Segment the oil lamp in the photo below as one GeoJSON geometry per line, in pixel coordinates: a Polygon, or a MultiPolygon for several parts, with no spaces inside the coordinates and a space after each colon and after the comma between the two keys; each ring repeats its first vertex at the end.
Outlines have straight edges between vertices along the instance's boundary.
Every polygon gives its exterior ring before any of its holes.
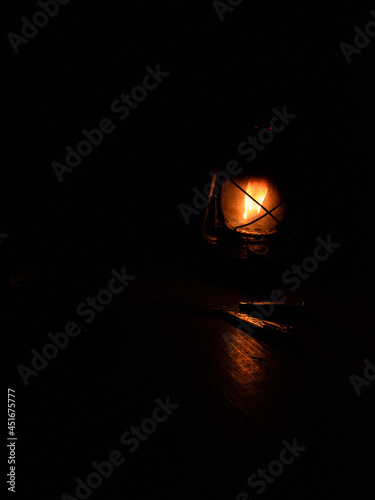
{"type": "Polygon", "coordinates": [[[205,211],[203,223],[203,236],[208,242],[217,246],[222,250],[234,257],[243,258],[248,258],[255,255],[262,255],[268,258],[275,257],[282,245],[292,234],[291,219],[285,189],[270,176],[245,174],[231,178],[219,188],[216,177],[217,171],[212,178],[209,194],[209,202],[205,211]]]}

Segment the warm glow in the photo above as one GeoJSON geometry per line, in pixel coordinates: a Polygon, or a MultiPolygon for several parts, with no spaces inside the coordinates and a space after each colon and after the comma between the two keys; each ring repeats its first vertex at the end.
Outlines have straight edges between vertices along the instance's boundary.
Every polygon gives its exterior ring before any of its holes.
{"type": "Polygon", "coordinates": [[[270,177],[262,176],[254,176],[244,175],[238,179],[229,183],[221,189],[220,196],[220,207],[224,217],[225,225],[231,230],[244,235],[266,235],[276,232],[281,222],[285,217],[287,208],[284,198],[285,193],[270,177]]]}
{"type": "MultiPolygon", "coordinates": [[[[268,190],[267,184],[263,181],[249,181],[246,189],[247,193],[259,203],[262,204],[267,194],[268,190]]],[[[246,219],[256,216],[260,212],[261,206],[256,203],[249,196],[245,195],[244,206],[244,213],[243,217],[246,219]]]]}

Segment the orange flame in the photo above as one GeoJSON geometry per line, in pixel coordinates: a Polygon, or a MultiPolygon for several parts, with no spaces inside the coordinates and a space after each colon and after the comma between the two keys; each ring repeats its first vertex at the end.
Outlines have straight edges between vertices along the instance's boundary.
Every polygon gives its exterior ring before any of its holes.
{"type": "MultiPolygon", "coordinates": [[[[247,193],[259,203],[262,204],[267,194],[268,190],[268,185],[263,181],[249,181],[246,189],[247,193]]],[[[249,196],[245,195],[244,206],[244,213],[243,217],[246,219],[256,216],[260,212],[261,206],[256,203],[249,196]]]]}

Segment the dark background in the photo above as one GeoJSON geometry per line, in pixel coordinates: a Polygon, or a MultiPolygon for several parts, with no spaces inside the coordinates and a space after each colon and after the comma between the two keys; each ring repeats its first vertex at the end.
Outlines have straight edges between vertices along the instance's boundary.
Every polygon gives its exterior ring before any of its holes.
{"type": "MultiPolygon", "coordinates": [[[[62,267],[62,259],[81,266],[97,265],[99,254],[104,261],[117,252],[128,251],[140,272],[151,253],[157,261],[175,254],[178,238],[187,229],[177,207],[180,202],[192,202],[192,187],[202,187],[209,181],[208,172],[214,168],[223,169],[229,159],[238,158],[236,149],[258,123],[269,123],[273,108],[286,106],[299,117],[256,161],[266,163],[270,156],[275,170],[296,182],[296,191],[303,192],[307,214],[316,224],[359,232],[371,197],[372,170],[370,152],[374,132],[373,49],[372,44],[348,65],[339,47],[341,40],[352,42],[354,25],[363,26],[369,19],[371,5],[358,8],[348,1],[336,9],[254,6],[242,4],[221,23],[210,1],[181,7],[140,2],[122,7],[97,3],[91,5],[68,3],[28,45],[21,45],[18,56],[5,42],[5,108],[7,112],[5,150],[10,149],[2,170],[5,193],[3,232],[9,233],[16,252],[15,265],[26,259],[40,267],[62,267]],[[59,184],[50,164],[65,159],[65,145],[76,146],[81,139],[81,130],[95,128],[101,119],[108,116],[114,119],[116,130],[71,174],[65,174],[63,183],[59,184]],[[142,82],[146,65],[157,65],[171,74],[123,123],[109,110],[112,101],[142,82]],[[346,191],[357,187],[363,208],[349,204],[357,196],[346,191]],[[160,245],[168,237],[168,244],[160,245]]],[[[36,9],[33,4],[15,2],[9,8],[8,31],[20,32],[22,15],[31,17],[36,9]]]]}
{"type": "MultiPolygon", "coordinates": [[[[202,215],[194,217],[187,227],[177,207],[181,202],[191,204],[194,186],[202,189],[209,180],[208,171],[223,168],[230,159],[238,159],[237,147],[258,125],[269,124],[274,106],[299,115],[253,162],[257,170],[269,169],[285,180],[298,201],[302,222],[300,256],[305,256],[316,237],[330,234],[343,245],[334,263],[319,272],[321,282],[344,278],[348,284],[370,290],[374,273],[373,254],[374,110],[374,41],[348,65],[338,45],[344,41],[352,44],[355,26],[363,27],[370,19],[371,2],[345,1],[334,7],[306,4],[274,5],[245,1],[220,21],[210,1],[161,3],[143,0],[131,3],[69,2],[16,56],[5,35],[10,31],[21,33],[21,16],[31,17],[39,8],[35,2],[8,2],[3,35],[3,159],[1,173],[1,232],[10,235],[0,245],[5,312],[11,315],[7,332],[9,369],[8,385],[18,390],[23,423],[30,433],[34,421],[40,434],[45,420],[46,432],[31,440],[36,455],[34,465],[24,463],[22,456],[31,458],[30,447],[20,456],[19,490],[28,488],[29,475],[36,492],[41,480],[40,498],[57,498],[68,489],[86,462],[59,450],[67,434],[86,428],[83,446],[112,450],[122,426],[96,447],[88,435],[107,436],[113,417],[111,410],[106,421],[103,407],[97,410],[107,431],[94,420],[89,403],[75,416],[74,407],[78,396],[71,393],[76,383],[80,392],[91,379],[85,371],[84,344],[72,356],[83,357],[81,378],[60,379],[58,366],[51,374],[43,374],[25,389],[15,367],[28,359],[31,348],[44,343],[46,333],[62,327],[83,298],[105,286],[111,269],[125,266],[129,273],[143,279],[161,279],[182,271],[200,276],[211,256],[201,237],[202,215]],[[117,129],[60,184],[50,165],[53,160],[64,162],[66,144],[75,148],[85,128],[91,131],[105,116],[113,119],[117,129]],[[157,66],[171,75],[123,122],[110,111],[111,102],[143,81],[146,65],[157,66]],[[49,395],[60,393],[67,406],[64,413],[49,419],[49,395]],[[37,441],[51,441],[48,450],[54,456],[38,455],[37,441]],[[70,460],[74,462],[63,485],[61,471],[70,460]],[[25,278],[16,286],[9,286],[16,276],[25,278]],[[33,408],[34,397],[39,406],[44,399],[47,408],[33,408]]],[[[106,498],[147,498],[118,488],[106,498]]],[[[126,390],[114,380],[109,396],[126,399],[126,390]]],[[[138,415],[147,416],[150,398],[140,394],[138,415]]],[[[104,354],[96,368],[104,375],[113,361],[104,354]]],[[[89,353],[90,366],[104,348],[100,343],[89,353]]],[[[152,498],[170,498],[166,494],[155,488],[152,498]]],[[[57,361],[66,373],[66,360],[57,361]]]]}

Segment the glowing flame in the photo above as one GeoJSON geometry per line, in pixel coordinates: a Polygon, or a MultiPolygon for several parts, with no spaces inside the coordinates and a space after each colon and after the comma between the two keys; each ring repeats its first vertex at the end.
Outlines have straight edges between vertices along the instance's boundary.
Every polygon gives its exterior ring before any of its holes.
{"type": "MultiPolygon", "coordinates": [[[[268,190],[268,185],[263,181],[249,181],[246,189],[247,193],[259,203],[262,204],[267,194],[268,190]]],[[[246,219],[256,216],[260,212],[261,206],[256,203],[249,196],[245,195],[244,206],[244,213],[243,217],[246,219]]]]}

